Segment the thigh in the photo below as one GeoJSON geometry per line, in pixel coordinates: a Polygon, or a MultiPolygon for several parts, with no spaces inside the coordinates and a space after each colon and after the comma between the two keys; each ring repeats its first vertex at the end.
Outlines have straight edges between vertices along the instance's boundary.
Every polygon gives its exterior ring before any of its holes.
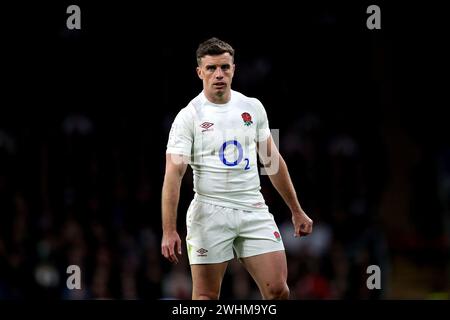
{"type": "Polygon", "coordinates": [[[196,300],[201,299],[219,299],[222,281],[229,261],[225,262],[212,264],[199,264],[191,265],[192,283],[193,284],[192,299],[196,300]]]}
{"type": "Polygon", "coordinates": [[[189,208],[186,220],[187,229],[186,242],[189,261],[191,265],[198,264],[217,264],[228,261],[234,257],[233,250],[233,242],[236,236],[236,232],[232,223],[232,209],[225,208],[220,206],[194,201],[189,208]]]}
{"type": "Polygon", "coordinates": [[[281,250],[244,258],[241,258],[241,261],[257,284],[264,298],[269,297],[273,291],[283,290],[283,288],[287,287],[287,265],[285,251],[281,250]]]}
{"type": "Polygon", "coordinates": [[[272,214],[267,211],[255,211],[253,212],[241,211],[241,223],[238,236],[234,241],[233,245],[238,258],[243,258],[284,250],[283,242],[278,228],[272,214]]]}

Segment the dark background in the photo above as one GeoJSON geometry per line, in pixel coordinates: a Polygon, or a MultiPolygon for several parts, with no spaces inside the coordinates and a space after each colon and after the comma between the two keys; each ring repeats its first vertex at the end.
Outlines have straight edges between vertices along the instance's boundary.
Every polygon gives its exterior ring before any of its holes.
{"type": "MultiPolygon", "coordinates": [[[[443,10],[436,5],[371,3],[245,3],[176,3],[154,4],[82,1],[4,4],[1,11],[2,73],[0,120],[0,299],[157,299],[190,297],[190,278],[186,254],[180,265],[172,266],[160,256],[161,223],[160,199],[168,131],[175,116],[202,88],[195,72],[195,51],[199,43],[214,35],[228,42],[236,49],[236,72],[232,88],[245,94],[259,98],[265,106],[271,128],[280,130],[280,150],[288,165],[302,205],[315,222],[315,234],[303,239],[292,239],[288,210],[266,177],[261,178],[263,194],[280,227],[287,248],[291,299],[448,299],[450,287],[449,241],[450,151],[446,131],[445,102],[439,96],[445,92],[443,10]],[[66,268],[73,263],[82,269],[82,290],[66,290],[66,268]],[[66,7],[77,3],[81,9],[81,30],[66,30],[66,7]],[[380,5],[382,30],[366,29],[366,7],[371,4],[380,5]],[[367,266],[374,264],[381,267],[382,290],[367,290],[367,266]]],[[[223,282],[222,299],[259,299],[259,292],[241,266],[233,261],[223,282]]],[[[192,197],[191,171],[185,176],[179,209],[179,232],[185,234],[185,212],[192,197]]]]}

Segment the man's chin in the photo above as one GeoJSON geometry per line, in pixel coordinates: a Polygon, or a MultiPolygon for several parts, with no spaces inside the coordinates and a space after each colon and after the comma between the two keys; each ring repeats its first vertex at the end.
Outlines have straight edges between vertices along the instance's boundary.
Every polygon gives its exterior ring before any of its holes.
{"type": "Polygon", "coordinates": [[[220,92],[223,94],[225,94],[227,90],[227,85],[224,85],[220,86],[213,86],[212,88],[213,90],[216,94],[220,92]]]}

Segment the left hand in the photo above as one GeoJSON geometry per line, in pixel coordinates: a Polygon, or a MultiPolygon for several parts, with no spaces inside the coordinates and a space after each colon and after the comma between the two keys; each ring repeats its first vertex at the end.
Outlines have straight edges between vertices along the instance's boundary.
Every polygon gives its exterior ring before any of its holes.
{"type": "Polygon", "coordinates": [[[297,237],[305,236],[311,233],[312,232],[313,222],[306,214],[303,210],[301,210],[297,212],[292,212],[292,220],[294,227],[295,232],[294,236],[297,237]]]}

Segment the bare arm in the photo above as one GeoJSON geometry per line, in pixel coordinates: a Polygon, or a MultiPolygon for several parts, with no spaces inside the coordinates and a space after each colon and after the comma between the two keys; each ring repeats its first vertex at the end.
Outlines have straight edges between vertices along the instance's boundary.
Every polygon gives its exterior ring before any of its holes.
{"type": "Polygon", "coordinates": [[[306,235],[312,232],[313,221],[309,218],[303,210],[298,200],[296,192],[289,174],[287,166],[284,160],[273,141],[272,137],[270,135],[269,138],[258,145],[258,151],[261,162],[266,166],[266,170],[268,174],[272,184],[281,196],[291,211],[295,232],[295,236],[301,236],[306,235]]]}
{"type": "Polygon", "coordinates": [[[166,154],[166,164],[164,181],[162,191],[162,224],[163,234],[161,246],[161,251],[165,258],[172,262],[178,263],[178,258],[175,254],[181,254],[181,240],[176,229],[177,219],[177,210],[179,201],[181,182],[187,167],[186,157],[180,155],[170,154],[166,154]]]}

